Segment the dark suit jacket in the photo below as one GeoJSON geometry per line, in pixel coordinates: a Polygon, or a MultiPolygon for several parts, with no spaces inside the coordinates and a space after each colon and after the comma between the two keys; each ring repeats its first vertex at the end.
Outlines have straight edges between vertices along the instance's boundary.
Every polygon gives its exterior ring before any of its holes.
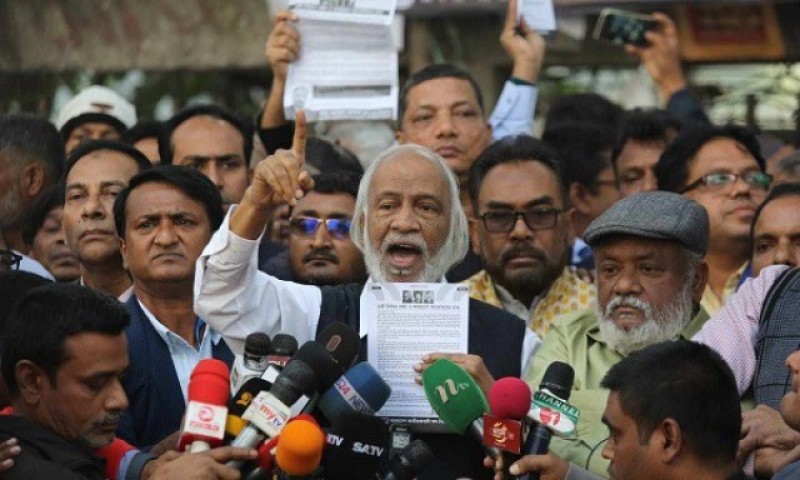
{"type": "MultiPolygon", "coordinates": [[[[124,414],[117,432],[119,437],[131,444],[140,448],[150,447],[180,429],[180,422],[185,409],[185,402],[168,347],[142,311],[134,294],[125,304],[131,316],[131,322],[125,331],[128,343],[128,350],[130,363],[128,372],[123,380],[123,385],[130,404],[128,411],[124,414]]],[[[235,357],[223,339],[213,347],[213,357],[223,361],[230,367],[235,357]]]]}

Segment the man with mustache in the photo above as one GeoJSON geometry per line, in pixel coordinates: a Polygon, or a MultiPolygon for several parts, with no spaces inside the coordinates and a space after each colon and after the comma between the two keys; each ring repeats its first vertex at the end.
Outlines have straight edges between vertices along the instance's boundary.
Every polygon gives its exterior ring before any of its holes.
{"type": "Polygon", "coordinates": [[[181,455],[171,451],[157,459],[142,453],[135,469],[130,461],[125,478],[114,468],[114,449],[120,449],[120,441],[115,439],[115,430],[129,402],[121,384],[129,364],[127,340],[123,332],[130,320],[125,308],[113,297],[72,284],[53,284],[35,288],[26,293],[15,307],[4,328],[1,344],[3,355],[2,374],[9,386],[14,407],[0,412],[0,440],[16,439],[17,448],[12,463],[5,462],[4,480],[57,479],[102,480],[108,478],[174,479],[219,479],[238,478],[235,470],[220,464],[232,459],[249,460],[255,458],[256,451],[226,447],[198,455],[181,455]]]}
{"type": "Polygon", "coordinates": [[[569,205],[561,168],[552,152],[540,141],[528,136],[505,137],[494,143],[481,154],[473,165],[470,174],[469,190],[476,218],[470,221],[473,251],[480,256],[485,268],[467,280],[471,297],[499,307],[521,318],[543,338],[555,316],[593,308],[596,293],[594,285],[583,281],[567,267],[569,258],[569,229],[572,211],[569,205]]]}
{"type": "Polygon", "coordinates": [[[601,424],[601,415],[609,393],[599,384],[610,368],[631,353],[653,344],[682,337],[690,338],[709,317],[699,303],[708,276],[703,260],[708,243],[708,215],[698,203],[678,194],[657,191],[637,194],[620,200],[594,221],[585,232],[585,241],[593,248],[597,264],[597,303],[595,311],[572,314],[555,320],[525,378],[532,388],[538,388],[547,367],[555,360],[573,365],[576,375],[569,403],[581,409],[581,416],[576,435],[568,438],[554,437],[550,446],[551,455],[537,457],[537,468],[557,469],[562,475],[585,466],[598,475],[605,475],[608,464],[599,454],[607,437],[607,429],[601,424]]]}
{"type": "Polygon", "coordinates": [[[750,227],[757,207],[764,199],[770,188],[771,177],[765,173],[765,164],[756,137],[741,127],[733,126],[696,126],[684,130],[670,143],[662,154],[655,169],[659,189],[683,194],[701,204],[707,211],[710,221],[709,248],[705,258],[709,271],[709,279],[701,304],[710,315],[715,315],[742,282],[750,255],[750,227]]]}
{"type": "Polygon", "coordinates": [[[218,188],[222,197],[224,210],[241,201],[250,179],[249,162],[253,148],[253,140],[254,126],[248,121],[243,119],[236,113],[216,105],[200,105],[186,108],[164,123],[159,140],[160,163],[188,166],[199,170],[210,179],[218,188]]]}
{"type": "Polygon", "coordinates": [[[123,386],[129,398],[130,408],[123,417],[119,430],[119,437],[140,448],[154,445],[179,429],[186,402],[189,377],[199,361],[206,358],[216,358],[231,365],[233,354],[217,332],[207,326],[193,311],[193,280],[196,260],[223,219],[222,201],[217,187],[201,173],[184,167],[166,165],[155,167],[132,178],[128,187],[120,193],[114,205],[114,217],[124,263],[133,280],[134,295],[125,303],[131,317],[131,324],[125,331],[129,346],[130,364],[123,386]]]}
{"type": "MultiPolygon", "coordinates": [[[[239,205],[231,211],[199,260],[195,284],[195,311],[239,348],[248,333],[260,330],[272,335],[281,331],[294,335],[299,342],[313,339],[318,331],[335,322],[344,322],[365,335],[360,316],[360,297],[366,285],[358,283],[322,288],[281,281],[257,271],[257,244],[272,210],[284,202],[295,206],[313,187],[312,177],[303,168],[305,153],[305,123],[302,111],[299,116],[292,151],[280,151],[257,165],[253,181],[239,205]]],[[[457,180],[445,161],[431,151],[416,145],[403,145],[386,150],[369,166],[362,180],[356,201],[350,237],[363,254],[371,282],[440,282],[449,268],[463,257],[468,245],[468,228],[464,213],[460,206],[457,180]]],[[[451,354],[431,353],[417,367],[417,373],[438,358],[447,357],[470,372],[484,389],[488,389],[495,377],[518,376],[539,344],[538,337],[517,318],[482,302],[471,300],[469,304],[469,326],[468,353],[451,354]]],[[[419,479],[491,478],[491,472],[483,467],[480,443],[463,436],[453,435],[421,435],[436,453],[435,463],[420,475],[419,479]]]]}
{"type": "Polygon", "coordinates": [[[290,280],[309,285],[334,285],[352,283],[363,283],[367,278],[363,257],[350,237],[350,230],[358,187],[358,178],[342,172],[314,175],[314,189],[298,202],[289,220],[290,236],[288,253],[291,276],[290,280]]]}
{"type": "Polygon", "coordinates": [[[62,222],[67,244],[77,256],[80,264],[80,284],[117,297],[124,302],[132,295],[132,281],[123,264],[120,252],[119,239],[115,230],[113,208],[115,197],[128,185],[128,181],[136,174],[153,166],[141,152],[130,146],[116,141],[98,140],[78,145],[68,157],[65,169],[65,199],[62,217],[62,222]]]}

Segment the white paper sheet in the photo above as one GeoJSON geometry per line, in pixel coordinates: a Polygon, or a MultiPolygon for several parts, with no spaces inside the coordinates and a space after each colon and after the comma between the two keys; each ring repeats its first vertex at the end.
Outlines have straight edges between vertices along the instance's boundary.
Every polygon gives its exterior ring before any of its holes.
{"type": "Polygon", "coordinates": [[[468,345],[468,321],[469,295],[467,286],[459,284],[437,283],[370,283],[365,288],[361,298],[361,323],[366,327],[368,355],[369,360],[391,387],[393,393],[378,415],[412,424],[426,424],[438,418],[428,402],[422,387],[415,382],[414,365],[420,363],[423,355],[434,352],[466,353],[468,345]]]}
{"type": "Polygon", "coordinates": [[[528,26],[533,30],[539,33],[551,32],[556,30],[556,23],[554,7],[552,0],[516,0],[518,3],[518,14],[523,18],[528,26]]]}
{"type": "Polygon", "coordinates": [[[301,53],[298,60],[289,65],[284,102],[284,108],[287,118],[293,119],[297,109],[305,109],[308,120],[391,120],[396,118],[398,87],[398,57],[390,26],[309,20],[300,20],[296,25],[302,39],[301,53]]]}
{"type": "Polygon", "coordinates": [[[397,0],[290,0],[289,9],[295,13],[302,19],[306,19],[356,23],[361,24],[390,25],[396,9],[397,0]]]}

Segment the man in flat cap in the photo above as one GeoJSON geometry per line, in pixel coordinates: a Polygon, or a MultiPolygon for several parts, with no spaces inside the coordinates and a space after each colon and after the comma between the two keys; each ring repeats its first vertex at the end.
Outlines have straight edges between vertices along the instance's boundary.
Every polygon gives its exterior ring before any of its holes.
{"type": "Polygon", "coordinates": [[[609,392],[601,387],[601,381],[611,367],[633,352],[653,344],[682,337],[691,338],[709,317],[699,304],[707,280],[708,270],[703,260],[708,244],[709,221],[705,209],[696,202],[678,194],[660,191],[635,194],[619,201],[591,223],[583,237],[596,257],[598,297],[595,311],[566,315],[554,321],[525,378],[532,388],[538,388],[547,367],[554,361],[566,362],[575,368],[575,380],[569,402],[582,411],[576,434],[568,438],[554,437],[550,446],[551,455],[537,457],[545,470],[560,469],[561,475],[547,478],[579,478],[579,467],[587,466],[594,473],[605,477],[608,463],[600,454],[609,432],[600,420],[609,392]]]}

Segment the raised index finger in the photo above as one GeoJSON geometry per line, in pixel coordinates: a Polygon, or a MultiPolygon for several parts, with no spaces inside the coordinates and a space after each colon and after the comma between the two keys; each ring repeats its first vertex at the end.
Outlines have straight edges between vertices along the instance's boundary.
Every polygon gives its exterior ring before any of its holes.
{"type": "Polygon", "coordinates": [[[517,23],[517,0],[509,0],[509,3],[505,23],[504,30],[512,30],[516,27],[517,23]]]}
{"type": "Polygon", "coordinates": [[[296,115],[294,137],[292,147],[292,151],[301,164],[299,165],[303,165],[305,161],[306,141],[306,118],[304,110],[297,110],[296,115]]]}

